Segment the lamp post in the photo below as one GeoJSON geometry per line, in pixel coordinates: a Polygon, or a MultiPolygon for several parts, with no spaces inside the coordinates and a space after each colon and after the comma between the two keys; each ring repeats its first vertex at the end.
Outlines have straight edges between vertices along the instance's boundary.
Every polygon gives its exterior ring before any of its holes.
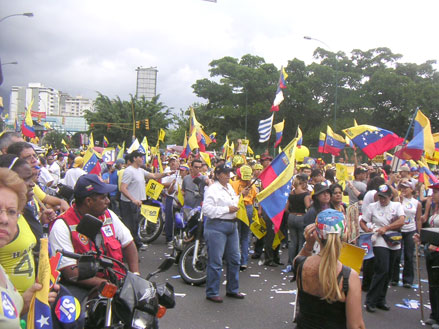
{"type": "MultiPolygon", "coordinates": [[[[334,57],[335,59],[335,90],[334,109],[334,115],[333,122],[334,132],[336,129],[337,109],[338,93],[338,63],[337,56],[336,53],[334,57]]],[[[304,36],[304,39],[309,40],[313,40],[319,42],[325,46],[332,52],[333,52],[331,47],[323,41],[309,36],[304,36]]]]}
{"type": "Polygon", "coordinates": [[[16,61],[12,61],[14,62],[1,63],[1,66],[8,65],[16,65],[19,63],[16,61]]]}
{"type": "Polygon", "coordinates": [[[14,14],[6,16],[0,19],[0,23],[1,22],[5,20],[10,17],[17,16],[24,16],[29,17],[29,18],[34,16],[34,14],[32,13],[22,13],[20,14],[14,14]]]}

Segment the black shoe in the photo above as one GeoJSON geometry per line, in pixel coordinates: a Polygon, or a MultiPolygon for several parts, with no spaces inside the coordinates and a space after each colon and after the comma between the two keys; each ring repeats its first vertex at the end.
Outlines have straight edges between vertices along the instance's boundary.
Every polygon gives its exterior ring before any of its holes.
{"type": "Polygon", "coordinates": [[[254,259],[259,259],[261,256],[261,254],[258,254],[256,253],[252,255],[251,258],[254,259]]]}
{"type": "Polygon", "coordinates": [[[390,284],[392,286],[398,286],[398,281],[391,281],[390,284]]]}
{"type": "Polygon", "coordinates": [[[388,311],[392,308],[391,307],[384,303],[385,304],[378,304],[377,303],[376,308],[386,311],[388,311]]]}
{"type": "Polygon", "coordinates": [[[215,303],[222,303],[223,301],[223,299],[219,296],[206,296],[206,299],[215,303]]]}
{"type": "Polygon", "coordinates": [[[405,288],[411,289],[412,287],[413,286],[409,283],[404,283],[403,286],[405,288]]]}
{"type": "Polygon", "coordinates": [[[366,304],[365,307],[367,312],[372,313],[374,313],[376,310],[376,308],[370,305],[366,304]]]}
{"type": "Polygon", "coordinates": [[[279,265],[272,261],[265,261],[264,264],[265,266],[276,267],[279,265]]]}
{"type": "Polygon", "coordinates": [[[244,271],[247,270],[248,266],[246,265],[241,265],[240,267],[240,271],[244,271]]]}
{"type": "Polygon", "coordinates": [[[282,266],[285,264],[283,263],[279,260],[274,260],[274,263],[278,265],[282,266]]]}

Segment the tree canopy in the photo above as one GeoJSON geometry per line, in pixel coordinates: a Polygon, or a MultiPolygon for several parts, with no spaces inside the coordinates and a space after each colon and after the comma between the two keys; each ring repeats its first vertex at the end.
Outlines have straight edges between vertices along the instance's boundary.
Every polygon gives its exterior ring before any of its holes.
{"type": "Polygon", "coordinates": [[[112,99],[99,93],[95,103],[95,112],[86,111],[85,118],[90,126],[90,131],[93,132],[94,139],[102,141],[105,135],[112,145],[114,143],[121,144],[124,140],[129,146],[131,142],[133,134],[133,111],[134,113],[134,121],[140,121],[140,128],[136,130],[136,137],[141,141],[145,135],[150,143],[155,144],[157,139],[160,128],[167,129],[171,121],[169,108],[157,100],[160,98],[155,96],[150,102],[143,97],[139,99],[132,96],[130,101],[122,101],[119,97],[112,99]],[[149,119],[149,130],[145,130],[145,119],[149,119]]]}
{"type": "MultiPolygon", "coordinates": [[[[284,100],[275,116],[275,123],[285,120],[284,139],[285,143],[293,138],[299,124],[304,134],[304,145],[317,145],[319,131],[326,131],[327,123],[336,131],[352,126],[354,118],[361,124],[370,124],[394,131],[399,135],[404,136],[413,113],[417,106],[429,117],[434,131],[438,131],[439,74],[433,67],[434,61],[428,61],[422,64],[406,63],[401,62],[402,55],[392,53],[389,48],[378,48],[365,51],[354,49],[349,56],[342,52],[334,53],[318,47],[313,54],[317,61],[308,65],[296,58],[289,61],[285,69],[288,74],[287,88],[283,90],[284,100]],[[337,92],[337,118],[335,128],[333,123],[336,94],[337,92]]],[[[207,100],[207,104],[200,104],[196,106],[198,120],[205,125],[208,131],[216,130],[219,144],[227,135],[233,139],[245,137],[245,113],[248,112],[247,135],[252,145],[257,146],[259,137],[257,129],[260,120],[271,116],[270,108],[275,95],[279,78],[279,69],[272,64],[266,63],[263,58],[247,54],[240,59],[229,57],[213,60],[209,65],[210,79],[197,80],[193,86],[194,94],[207,100]]]]}

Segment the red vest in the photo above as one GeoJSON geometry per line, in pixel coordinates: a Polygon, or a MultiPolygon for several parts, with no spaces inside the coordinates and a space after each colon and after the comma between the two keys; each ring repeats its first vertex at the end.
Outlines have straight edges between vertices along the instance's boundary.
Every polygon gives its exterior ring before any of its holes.
{"type": "MultiPolygon", "coordinates": [[[[91,250],[97,251],[94,245],[86,236],[76,232],[76,227],[80,221],[79,214],[75,205],[70,208],[58,218],[63,220],[69,228],[72,242],[75,253],[83,254],[91,250]]],[[[104,215],[97,218],[103,222],[101,232],[106,252],[101,248],[102,254],[113,258],[123,263],[123,256],[121,243],[119,241],[115,236],[115,230],[113,225],[111,216],[108,210],[106,210],[104,215]]],[[[113,269],[124,274],[126,272],[117,264],[114,262],[113,269]]],[[[105,277],[104,273],[98,273],[97,277],[105,277]]],[[[119,279],[123,276],[116,273],[119,279]]]]}

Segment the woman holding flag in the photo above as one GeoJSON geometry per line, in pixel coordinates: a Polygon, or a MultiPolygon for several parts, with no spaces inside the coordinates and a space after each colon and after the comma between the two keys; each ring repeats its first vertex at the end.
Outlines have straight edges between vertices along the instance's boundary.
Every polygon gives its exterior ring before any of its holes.
{"type": "MultiPolygon", "coordinates": [[[[25,184],[16,173],[5,168],[0,168],[0,248],[2,248],[15,239],[17,233],[17,223],[19,215],[22,211],[26,203],[27,188],[25,184]]],[[[0,291],[2,298],[2,306],[0,314],[0,328],[20,328],[20,316],[25,315],[28,311],[33,296],[35,292],[42,289],[42,284],[35,283],[21,295],[19,294],[1,266],[0,267],[0,291]]],[[[48,298],[48,302],[54,302],[56,297],[56,292],[50,292],[48,298]]]]}

